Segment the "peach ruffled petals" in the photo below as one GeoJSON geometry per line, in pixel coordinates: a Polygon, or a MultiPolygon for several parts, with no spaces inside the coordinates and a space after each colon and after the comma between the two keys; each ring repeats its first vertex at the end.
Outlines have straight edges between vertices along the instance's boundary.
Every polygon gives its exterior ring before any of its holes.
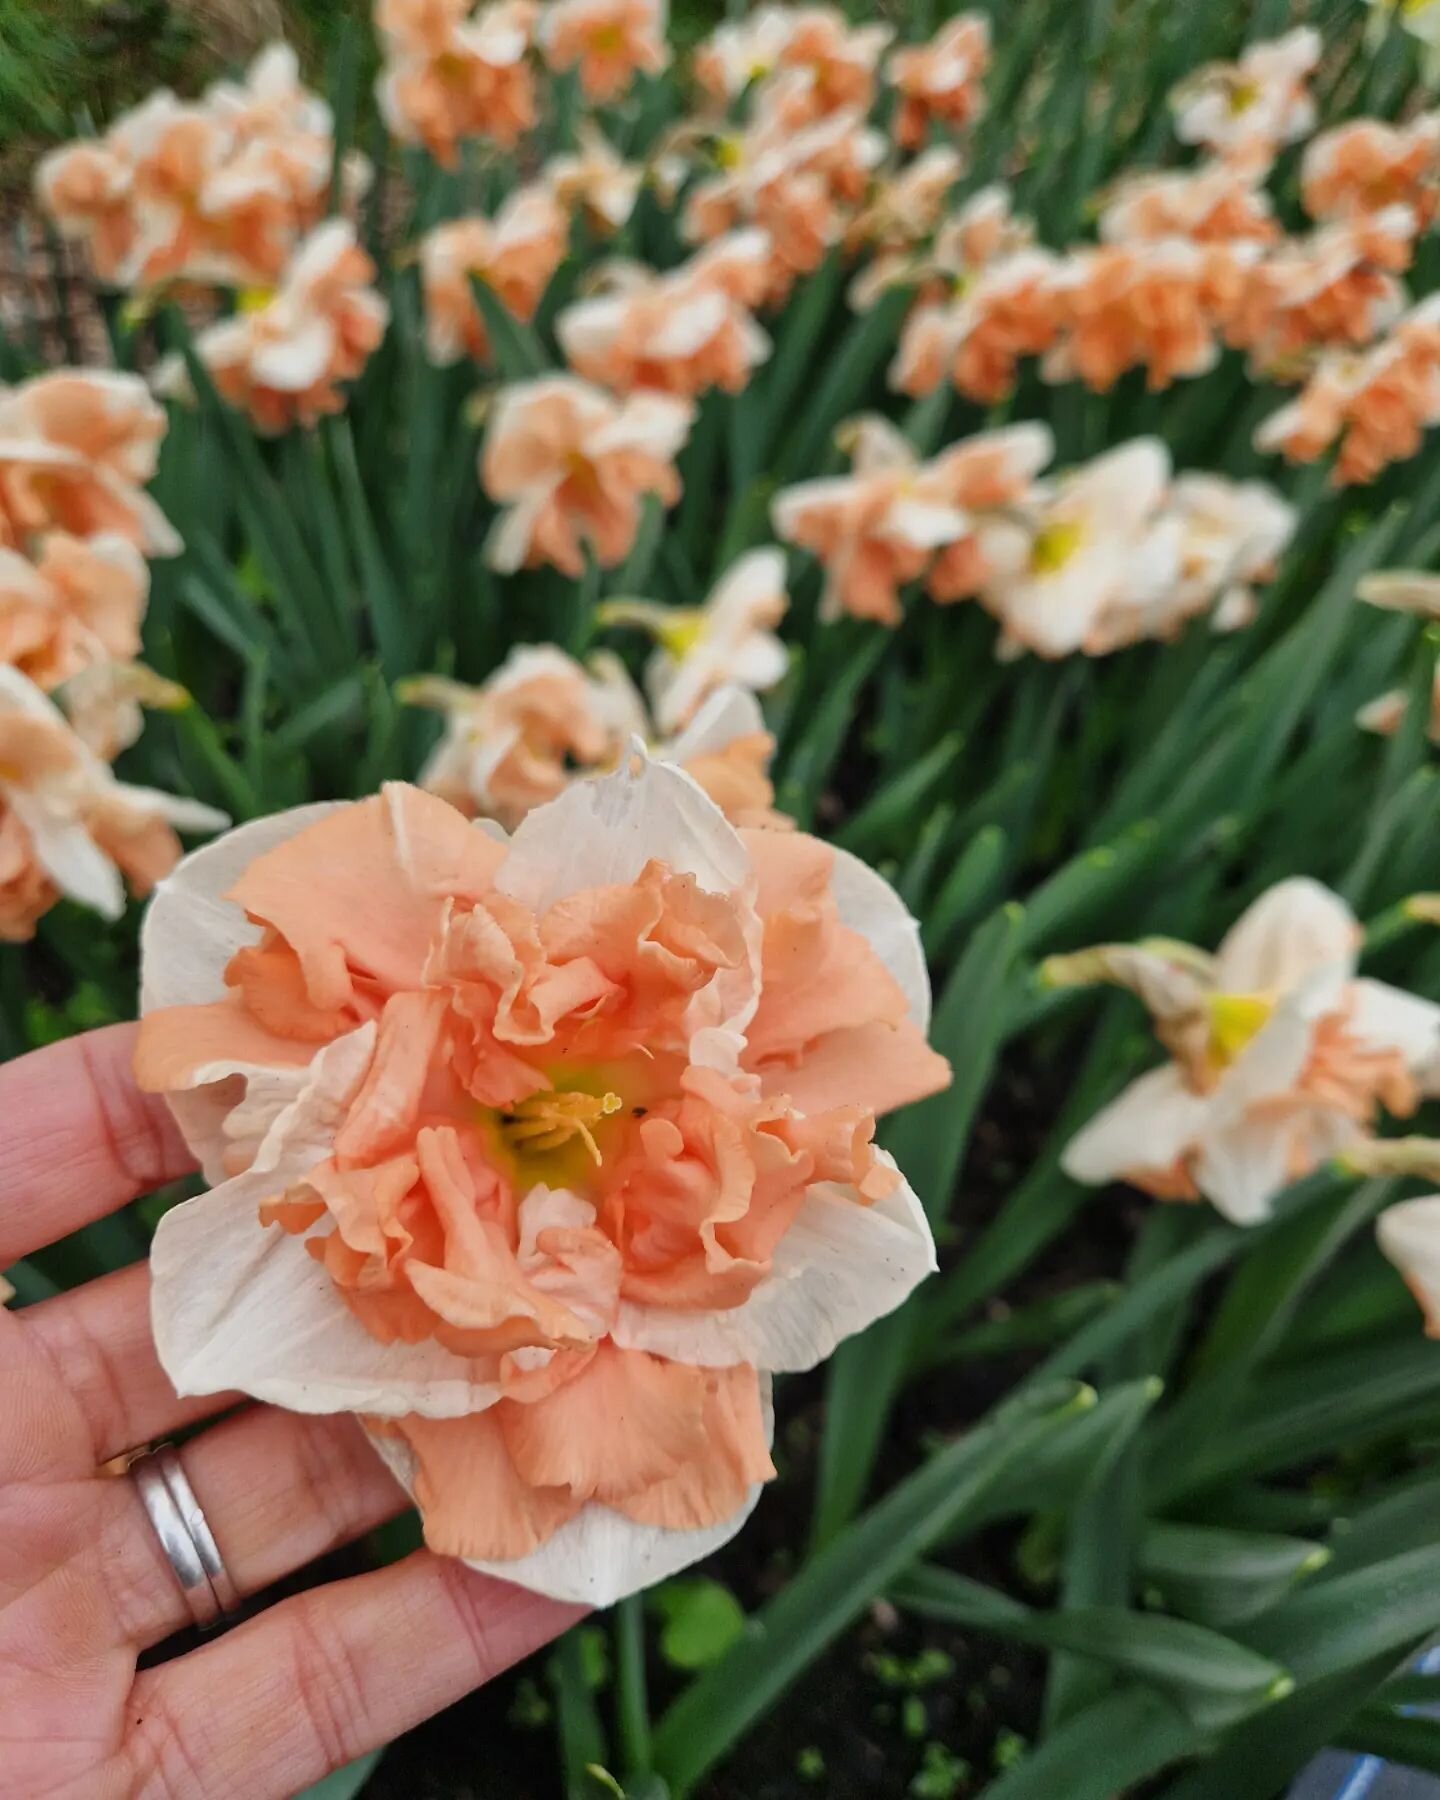
{"type": "Polygon", "coordinates": [[[364,1412],[379,1449],[420,1500],[431,1544],[563,1594],[615,1596],[683,1563],[737,1529],[771,1467],[764,1383],[743,1345],[765,1346],[768,1366],[805,1366],[900,1299],[931,1265],[933,1248],[914,1199],[875,1149],[868,1079],[887,1103],[932,1089],[948,1072],[921,1037],[928,996],[913,922],[878,876],[795,833],[735,834],[690,779],[664,763],[644,762],[568,787],[501,843],[438,799],[411,789],[246,830],[203,853],[162,892],[146,952],[173,943],[197,998],[146,1010],[136,1071],[147,1088],[168,1092],[218,1188],[166,1218],[156,1250],[157,1339],[176,1382],[246,1382],[289,1404],[364,1412]],[[837,992],[848,1030],[874,1025],[888,1050],[867,1041],[841,1084],[837,992]],[[204,1296],[186,1287],[187,1242],[220,1259],[204,1296]],[[796,1100],[812,1057],[845,1099],[796,1100]],[[784,1064],[789,1091],[766,1092],[745,1044],[753,1031],[756,1063],[784,1064]],[[652,1334],[692,1348],[678,1355],[633,1340],[652,1334]],[[249,1271],[236,1285],[221,1273],[233,1257],[249,1271]]]}

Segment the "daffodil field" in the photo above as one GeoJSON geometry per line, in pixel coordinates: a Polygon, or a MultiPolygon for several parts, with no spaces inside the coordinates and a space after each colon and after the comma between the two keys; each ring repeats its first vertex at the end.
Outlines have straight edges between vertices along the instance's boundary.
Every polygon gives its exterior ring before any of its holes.
{"type": "MultiPolygon", "coordinates": [[[[139,1084],[167,1095],[214,1194],[324,1277],[337,1321],[292,1323],[315,1357],[300,1408],[354,1412],[420,1510],[366,1541],[372,1562],[419,1543],[596,1610],[475,1717],[469,1792],[665,1800],[828,1794],[944,1800],[1268,1800],[1327,1748],[1440,1773],[1440,1679],[1422,1660],[1439,1631],[1440,1233],[1440,5],[1421,0],[978,0],[966,10],[763,6],[671,25],[649,0],[381,0],[346,19],[322,70],[278,42],[210,88],[96,116],[40,157],[27,203],[57,269],[0,316],[0,1058],[140,1012],[139,1084]]],[[[156,1342],[177,1388],[292,1402],[290,1289],[263,1289],[273,1357],[225,1309],[228,1242],[197,1181],[169,1189],[4,1272],[18,1309],[154,1252],[156,1342]]]]}

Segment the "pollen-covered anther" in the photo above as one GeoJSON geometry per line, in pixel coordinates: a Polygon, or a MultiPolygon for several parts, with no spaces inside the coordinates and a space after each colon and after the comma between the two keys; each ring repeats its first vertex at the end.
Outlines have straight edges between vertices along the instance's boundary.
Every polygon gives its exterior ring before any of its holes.
{"type": "Polygon", "coordinates": [[[596,1165],[602,1164],[602,1154],[592,1130],[601,1120],[622,1110],[624,1102],[614,1091],[599,1095],[580,1092],[560,1092],[546,1091],[519,1102],[503,1116],[501,1132],[512,1147],[534,1153],[545,1153],[563,1148],[574,1136],[581,1138],[596,1165]]]}

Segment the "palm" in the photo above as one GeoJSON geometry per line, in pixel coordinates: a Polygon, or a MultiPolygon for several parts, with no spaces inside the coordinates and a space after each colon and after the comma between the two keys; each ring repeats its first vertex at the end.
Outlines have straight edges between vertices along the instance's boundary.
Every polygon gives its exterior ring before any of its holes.
{"type": "MultiPolygon", "coordinates": [[[[137,1673],[139,1655],[189,1624],[189,1610],[130,1481],[101,1471],[112,1458],[233,1404],[226,1396],[178,1400],[157,1363],[148,1325],[148,1271],[140,1264],[16,1314],[0,1312],[0,1796],[285,1795],[401,1731],[539,1645],[575,1613],[422,1552],[384,1571],[308,1590],[183,1656],[137,1673]]],[[[129,1083],[130,1028],[115,1028],[0,1068],[0,1267],[185,1169],[189,1159],[169,1123],[129,1083]]],[[[185,1468],[241,1593],[253,1593],[386,1518],[404,1502],[348,1417],[305,1418],[250,1406],[212,1425],[185,1446],[185,1468]]]]}

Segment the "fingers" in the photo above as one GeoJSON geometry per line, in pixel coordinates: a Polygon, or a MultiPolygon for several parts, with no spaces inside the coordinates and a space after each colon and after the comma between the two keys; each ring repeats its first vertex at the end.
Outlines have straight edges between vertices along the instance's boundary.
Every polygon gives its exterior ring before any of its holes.
{"type": "Polygon", "coordinates": [[[162,1100],[139,1093],[130,1070],[137,1026],[118,1025],[72,1038],[0,1066],[0,1269],[194,1167],[194,1163],[162,1100]]]}
{"type": "Polygon", "coordinates": [[[125,1765],[113,1791],[192,1796],[197,1800],[266,1800],[290,1795],[415,1725],[517,1662],[581,1617],[584,1609],[555,1602],[422,1551],[385,1570],[320,1587],[282,1603],[214,1643],[138,1677],[131,1695],[125,1765]]]}
{"type": "Polygon", "coordinates": [[[150,1274],[148,1264],[138,1263],[22,1310],[16,1319],[20,1330],[40,1345],[84,1417],[91,1438],[91,1456],[95,1465],[237,1404],[240,1396],[227,1394],[179,1398],[158,1361],[149,1319],[150,1274]]]}
{"type": "MultiPolygon", "coordinates": [[[[394,1516],[408,1503],[350,1415],[292,1415],[268,1408],[252,1408],[207,1429],[181,1448],[182,1464],[233,1580],[243,1597],[255,1594],[394,1516]]],[[[148,1647],[190,1623],[190,1612],[131,1479],[123,1478],[99,1484],[114,1491],[108,1579],[116,1604],[117,1623],[129,1641],[148,1647]]]]}
{"type": "MultiPolygon", "coordinates": [[[[88,1475],[69,1480],[0,1484],[0,1669],[25,1668],[57,1675],[117,1652],[132,1664],[136,1649],[157,1643],[190,1623],[191,1613],[131,1477],[88,1475]]],[[[254,1594],[384,1521],[404,1506],[404,1497],[349,1416],[299,1417],[259,1407],[221,1422],[181,1448],[182,1464],[240,1593],[254,1594]]]]}

